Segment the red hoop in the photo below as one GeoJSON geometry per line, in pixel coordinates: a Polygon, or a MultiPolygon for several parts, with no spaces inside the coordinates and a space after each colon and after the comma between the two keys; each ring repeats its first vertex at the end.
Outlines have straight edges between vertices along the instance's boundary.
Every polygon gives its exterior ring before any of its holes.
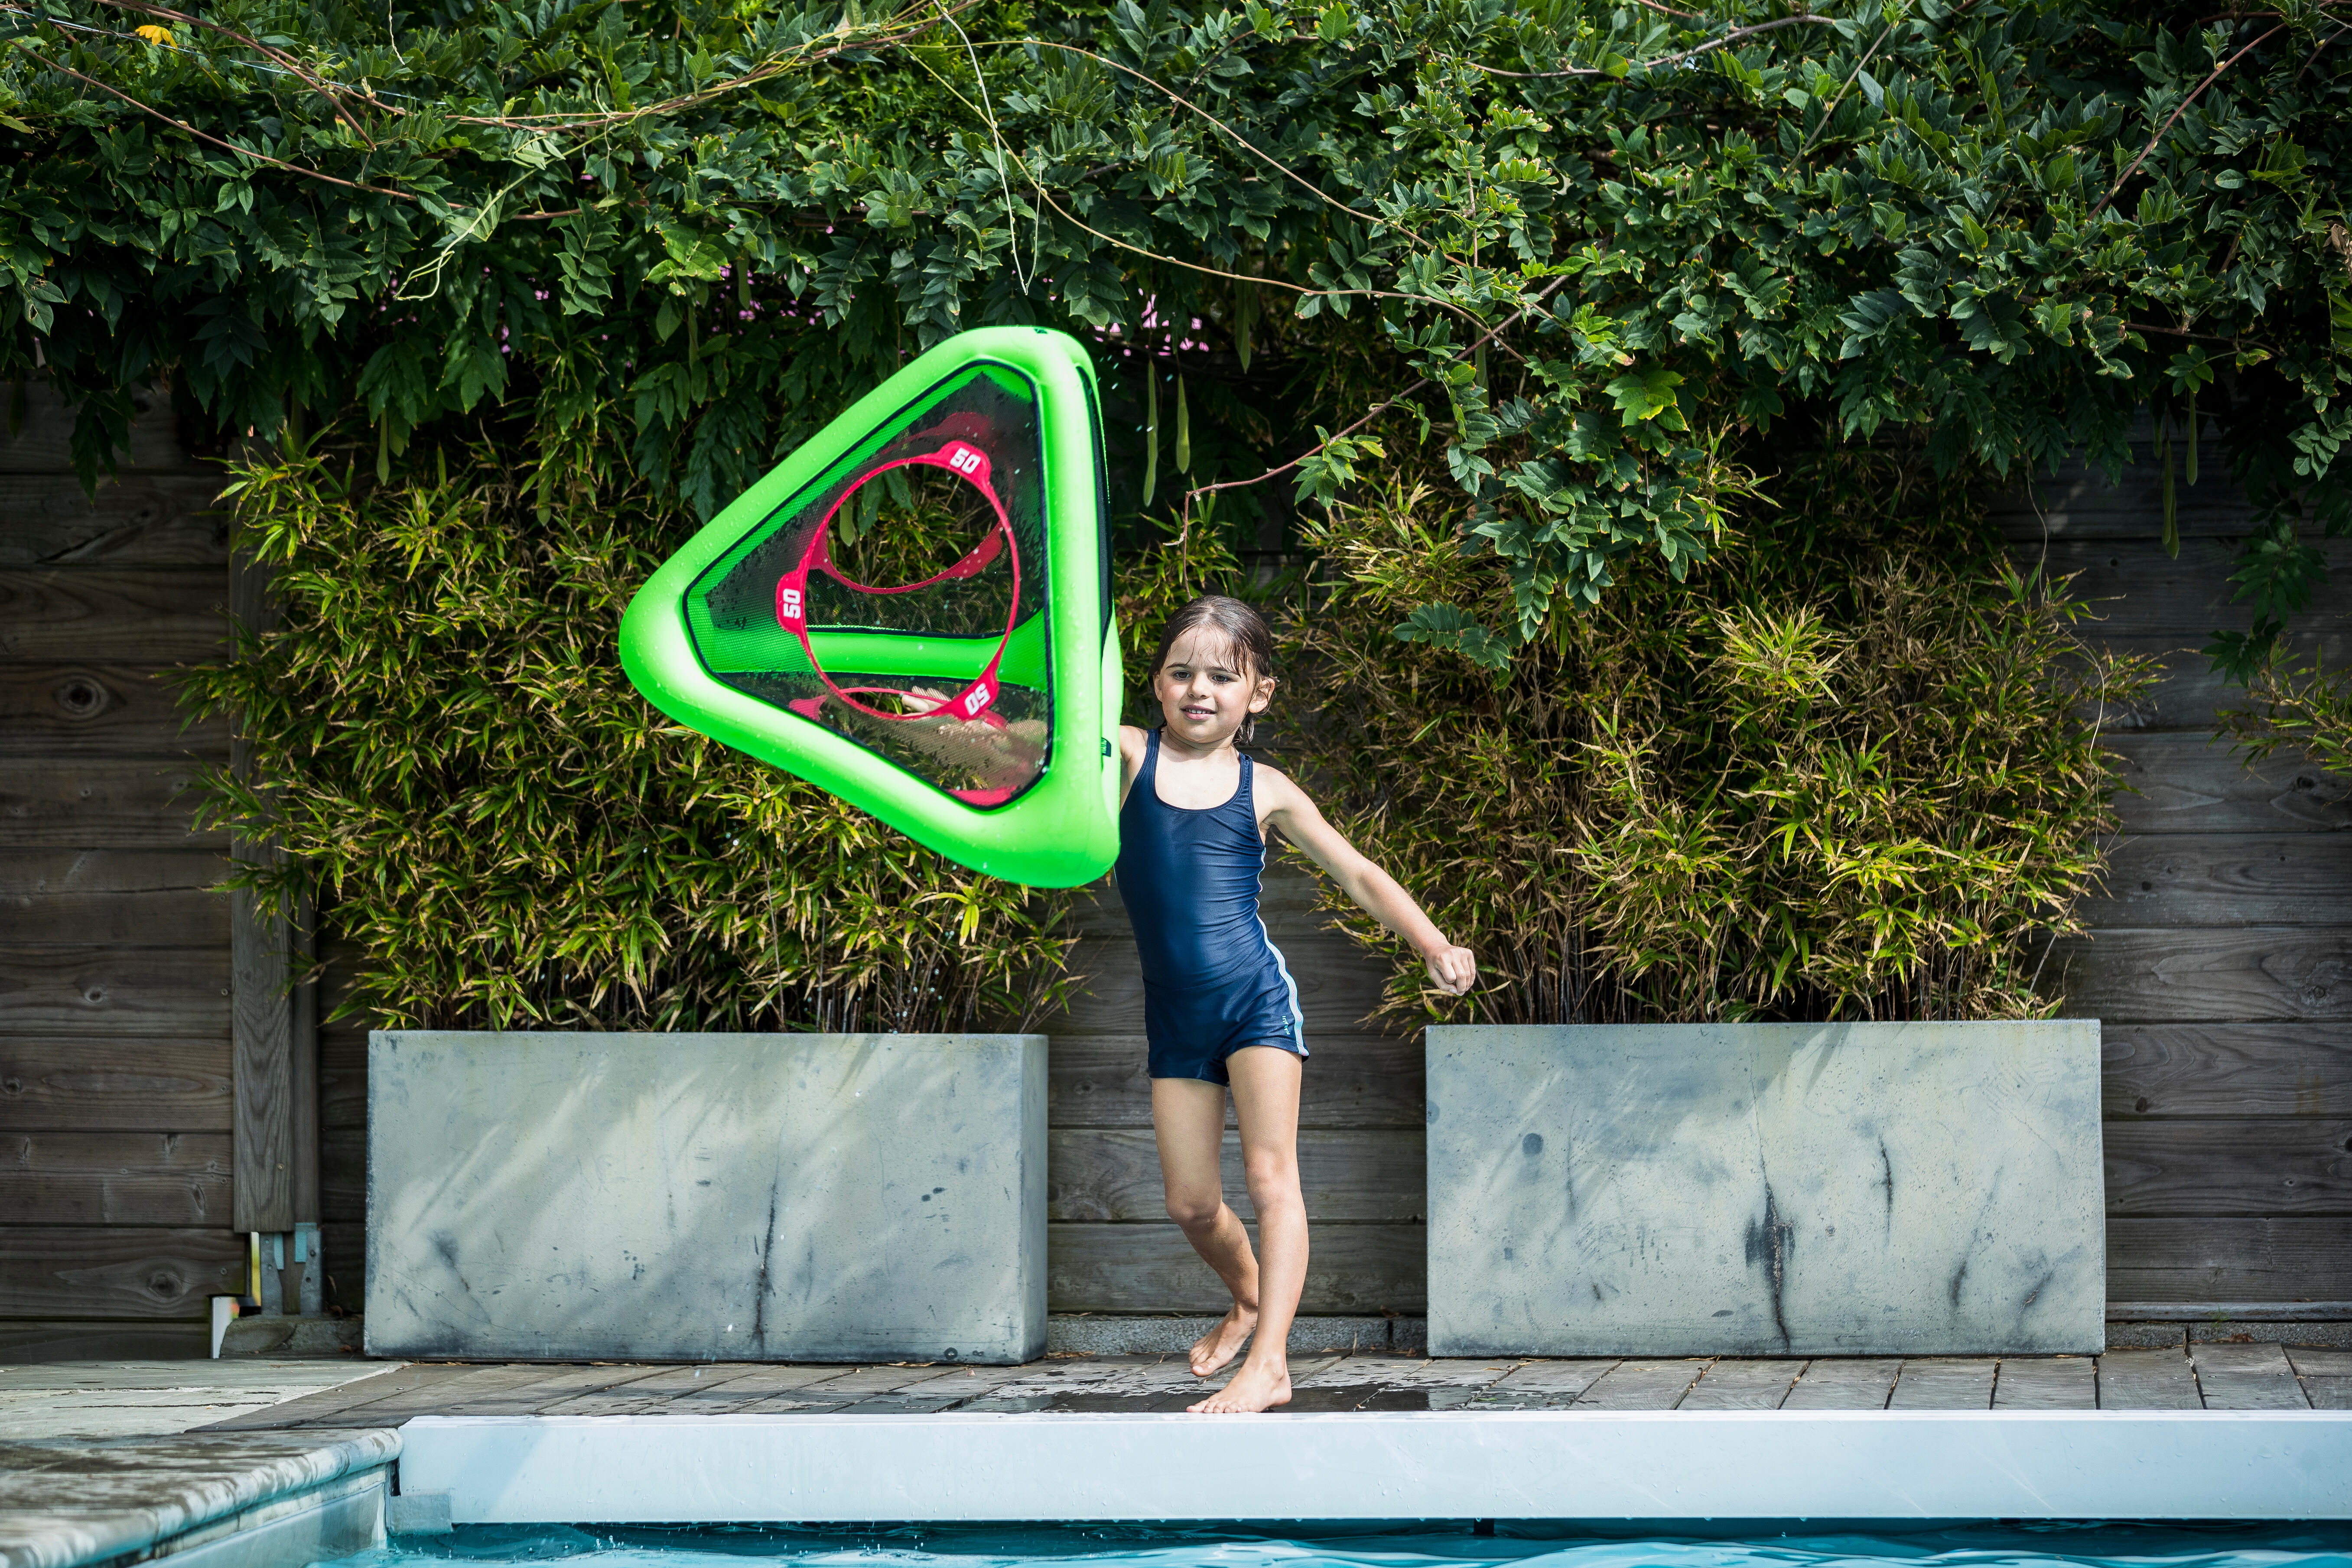
{"type": "Polygon", "coordinates": [[[990,711],[999,694],[998,672],[1003,652],[1018,623],[1021,584],[1018,546],[1006,510],[992,484],[989,455],[969,441],[954,437],[934,452],[896,459],[867,471],[836,499],[814,534],[800,561],[778,580],[775,610],[779,624],[797,638],[814,673],[831,695],[856,711],[884,721],[899,722],[946,716],[963,721],[983,720],[1001,729],[1003,719],[990,711]],[[1006,626],[982,674],[941,706],[921,713],[887,713],[859,701],[852,693],[882,694],[894,689],[871,687],[842,688],[824,670],[806,630],[807,581],[812,569],[823,572],[854,592],[887,595],[908,593],[945,582],[976,576],[1003,551],[1009,554],[1013,584],[1006,626]],[[829,543],[832,521],[860,488],[880,474],[912,464],[940,468],[973,484],[988,500],[997,521],[979,545],[951,567],[919,582],[893,587],[873,587],[850,579],[832,561],[829,543]]]}

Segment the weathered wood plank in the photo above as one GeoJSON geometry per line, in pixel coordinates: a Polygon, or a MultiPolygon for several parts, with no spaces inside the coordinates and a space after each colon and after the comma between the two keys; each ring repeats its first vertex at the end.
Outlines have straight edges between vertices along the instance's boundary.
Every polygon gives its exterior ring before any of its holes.
{"type": "Polygon", "coordinates": [[[1985,1409],[1991,1406],[1999,1363],[1992,1358],[1907,1358],[1902,1363],[1886,1406],[1890,1409],[1985,1409]]]}
{"type": "Polygon", "coordinates": [[[20,1362],[167,1360],[184,1363],[209,1355],[208,1324],[198,1321],[139,1323],[81,1320],[62,1321],[10,1321],[0,1324],[0,1357],[20,1362]]]}
{"type": "Polygon", "coordinates": [[[821,1384],[829,1379],[845,1374],[850,1369],[840,1366],[821,1366],[761,1364],[744,1374],[708,1387],[698,1387],[671,1395],[664,1404],[664,1414],[703,1415],[739,1413],[761,1401],[821,1384]]]}
{"type": "Polygon", "coordinates": [[[2352,1376],[2311,1378],[2304,1380],[2305,1394],[2314,1408],[2330,1410],[2352,1410],[2352,1376]]]}
{"type": "Polygon", "coordinates": [[[2126,837],[2111,847],[2106,894],[2083,902],[2077,913],[2092,928],[2218,927],[2260,925],[2352,925],[2352,834],[2303,832],[2288,834],[2155,834],[2126,837]]]}
{"type": "Polygon", "coordinates": [[[952,1374],[961,1369],[946,1363],[923,1366],[866,1365],[844,1369],[837,1375],[822,1379],[816,1385],[822,1387],[826,1397],[856,1398],[870,1394],[904,1392],[924,1384],[952,1374]]]}
{"type": "MultiPolygon", "coordinates": [[[[1297,1143],[1302,1190],[1310,1221],[1415,1223],[1421,1219],[1426,1192],[1424,1135],[1419,1131],[1363,1131],[1312,1129],[1300,1131],[1297,1143]]],[[[1056,1221],[1161,1221],[1166,1218],[1160,1169],[1153,1134],[1147,1130],[1053,1131],[1048,1139],[1048,1218],[1056,1221]]],[[[1238,1133],[1227,1131],[1222,1159],[1227,1203],[1246,1220],[1255,1218],[1244,1184],[1238,1133]]]]}
{"type": "Polygon", "coordinates": [[[474,1401],[545,1384],[552,1377],[577,1370],[538,1363],[510,1363],[459,1368],[457,1375],[419,1379],[409,1386],[374,1393],[364,1405],[339,1406],[328,1399],[296,1413],[296,1419],[311,1426],[341,1425],[393,1426],[418,1415],[458,1413],[474,1401]]]}
{"type": "Polygon", "coordinates": [[[2106,1209],[2109,1215],[2179,1216],[2352,1215],[2352,1118],[2240,1118],[2222,1121],[2144,1121],[2110,1123],[2104,1130],[2106,1209]]]}
{"type": "Polygon", "coordinates": [[[2112,1351],[2098,1357],[2100,1407],[2115,1409],[2194,1409],[2203,1407],[2203,1396],[2196,1383],[2194,1363],[2179,1352],[2168,1349],[2112,1351]]]}
{"type": "Polygon", "coordinates": [[[683,1398],[734,1382],[758,1370],[759,1363],[716,1363],[709,1365],[674,1367],[606,1389],[570,1395],[543,1407],[543,1414],[572,1415],[679,1413],[673,1407],[683,1398]]]}
{"type": "MultiPolygon", "coordinates": [[[[2160,679],[2133,705],[2112,709],[2098,717],[2103,731],[2179,731],[2207,738],[2219,731],[2221,712],[2246,706],[2246,690],[2214,670],[2210,659],[2201,650],[2205,639],[2158,633],[2139,634],[2117,629],[2123,616],[2114,616],[2080,629],[2084,641],[2121,656],[2155,659],[2160,679]]],[[[2285,639],[2284,655],[2291,662],[2306,663],[2316,655],[2331,669],[2340,668],[2352,655],[2352,640],[2332,618],[2285,639]]]]}
{"type": "Polygon", "coordinates": [[[252,895],[239,891],[230,900],[230,975],[236,1151],[236,1228],[251,1232],[289,1232],[298,1223],[319,1220],[315,1089],[309,1106],[298,1104],[304,1084],[315,1085],[315,1066],[306,1079],[296,1062],[295,1013],[289,989],[291,967],[288,921],[260,912],[252,895]],[[298,1125],[311,1130],[308,1142],[298,1135],[298,1125]]]}
{"type": "MultiPolygon", "coordinates": [[[[367,1053],[365,1030],[356,1025],[322,1026],[319,1031],[320,1046],[320,1120],[322,1131],[365,1127],[367,1108],[366,1094],[367,1053]]],[[[322,998],[321,1011],[327,1010],[322,998]]]]}
{"type": "Polygon", "coordinates": [[[1789,1410],[1884,1409],[1901,1367],[1900,1360],[1890,1358],[1841,1358],[1811,1361],[1780,1407],[1789,1410]]]}
{"type": "Polygon", "coordinates": [[[321,1239],[327,1260],[325,1300],[352,1312],[363,1311],[367,1280],[364,1226],[361,1224],[332,1222],[321,1224],[321,1239]]]}
{"type": "Polygon", "coordinates": [[[230,1128],[229,1047],[226,1040],[0,1038],[0,1117],[9,1128],[28,1131],[163,1131],[226,1133],[230,1128]]]}
{"type": "Polygon", "coordinates": [[[227,622],[222,612],[226,585],[220,572],[203,569],[63,569],[40,571],[0,571],[0,660],[70,660],[99,651],[116,662],[164,663],[214,658],[226,647],[227,622]]]}
{"type": "Polygon", "coordinates": [[[152,1036],[201,1039],[226,1037],[228,1025],[226,949],[215,947],[137,949],[60,946],[49,948],[0,948],[0,1033],[55,1037],[90,1035],[120,1038],[152,1036]]]}
{"type": "Polygon", "coordinates": [[[1476,1357],[1456,1357],[1404,1362],[1399,1369],[1385,1379],[1391,1386],[1433,1388],[1485,1388],[1514,1370],[1517,1363],[1511,1358],[1476,1357]]]}
{"type": "MultiPolygon", "coordinates": [[[[234,1064],[236,1228],[253,1232],[283,1232],[320,1219],[318,1065],[312,994],[293,984],[307,951],[307,922],[265,908],[255,895],[240,889],[228,898],[234,1064]]],[[[230,609],[238,626],[257,635],[274,629],[280,614],[267,566],[241,553],[229,569],[230,609]]],[[[284,859],[275,841],[238,838],[231,850],[238,867],[275,868],[284,859]]],[[[241,734],[232,740],[231,768],[241,784],[262,783],[248,743],[241,734]]]]}
{"type": "MultiPolygon", "coordinates": [[[[925,1367],[869,1366],[841,1370],[838,1375],[817,1379],[756,1398],[740,1399],[723,1405],[728,1412],[750,1414],[820,1411],[854,1411],[866,1414],[927,1413],[987,1392],[976,1386],[965,1393],[939,1385],[962,1382],[961,1367],[940,1364],[925,1367]]],[[[551,1409],[548,1414],[571,1413],[551,1409]]]]}
{"type": "Polygon", "coordinates": [[[2203,1407],[2190,1363],[2177,1351],[2112,1351],[2097,1358],[2099,1403],[2102,1409],[2195,1409],[2203,1407]]]}
{"type": "Polygon", "coordinates": [[[2105,1113],[2110,1120],[2150,1116],[2291,1116],[2339,1117],[2352,1115],[2352,1037],[2338,1026],[2312,1023],[2137,1025],[2109,1023],[2102,1030],[2105,1113]]]}
{"type": "Polygon", "coordinates": [[[226,834],[194,832],[190,814],[194,765],[184,761],[45,758],[13,753],[0,758],[0,832],[12,848],[103,847],[110,849],[226,847],[226,834]]]}
{"type": "MultiPolygon", "coordinates": [[[[1276,939],[1297,989],[1310,1051],[1319,1035],[1362,1033],[1363,1021],[1378,1004],[1386,972],[1384,965],[1342,934],[1328,931],[1297,933],[1276,939]]],[[[1042,1020],[1037,1027],[1051,1035],[1143,1035],[1143,985],[1131,942],[1124,939],[1088,937],[1076,944],[1070,966],[1090,979],[1066,1012],[1042,1020]]]]}
{"type": "Polygon", "coordinates": [[[196,1430],[206,1431],[234,1431],[276,1429],[340,1422],[351,1426],[369,1426],[371,1417],[363,1413],[390,1405],[393,1402],[506,1369],[445,1363],[399,1365],[378,1374],[289,1400],[263,1410],[235,1416],[196,1430]]]}
{"type": "Polygon", "coordinates": [[[0,531],[0,568],[32,568],[67,566],[225,566],[227,561],[230,513],[214,504],[226,477],[217,471],[126,476],[121,481],[103,484],[92,498],[70,474],[10,474],[0,478],[0,513],[8,525],[0,531]]]}
{"type": "MultiPolygon", "coordinates": [[[[1048,1306],[1055,1311],[1130,1311],[1219,1312],[1231,1305],[1230,1297],[1172,1224],[1154,1225],[1065,1224],[1048,1226],[1048,1306]]],[[[1426,1229],[1414,1226],[1328,1225],[1315,1228],[1301,1310],[1311,1313],[1421,1312],[1426,1307],[1426,1229]]]]}
{"type": "MultiPolygon", "coordinates": [[[[1985,499],[1989,520],[2015,543],[2037,542],[2044,537],[2146,542],[2160,538],[2162,465],[2155,451],[2153,422],[2143,409],[2136,423],[2128,461],[2112,481],[2105,468],[2087,463],[2080,452],[2071,454],[2054,469],[2021,474],[1985,499]]],[[[2193,486],[2176,469],[2177,521],[2182,538],[2238,537],[2253,531],[2252,509],[2234,484],[2219,441],[2209,434],[2201,451],[2200,482],[2193,486]]]]}
{"type": "MultiPolygon", "coordinates": [[[[0,473],[53,476],[74,473],[71,437],[79,410],[67,405],[49,382],[37,380],[27,382],[25,414],[21,426],[11,436],[7,423],[0,423],[0,473]]],[[[171,470],[218,473],[216,469],[200,469],[183,451],[169,394],[150,390],[132,393],[133,412],[127,447],[117,454],[118,470],[123,473],[171,470]]]]}
{"type": "Polygon", "coordinates": [[[1628,1360],[1622,1362],[1577,1396],[1574,1408],[1610,1410],[1666,1410],[1675,1408],[1709,1363],[1700,1360],[1644,1361],[1628,1360]]]}
{"type": "Polygon", "coordinates": [[[2191,1357],[2205,1406],[2210,1409],[2251,1410],[2303,1409],[2311,1406],[2280,1344],[2207,1344],[2193,1345],[2191,1357]]]}
{"type": "Polygon", "coordinates": [[[321,1222],[363,1223],[366,1217],[366,1132],[362,1127],[322,1129],[320,1137],[320,1193],[321,1222]]]}
{"type": "Polygon", "coordinates": [[[2352,1227],[2335,1218],[2226,1219],[2119,1217],[2108,1220],[2108,1295],[2116,1311],[2126,1311],[2133,1301],[2213,1303],[2352,1300],[2352,1227]]]}
{"type": "MultiPolygon", "coordinates": [[[[1300,1128],[1420,1128],[1424,1119],[1424,1056],[1418,1030],[1406,1038],[1357,1031],[1309,1035],[1310,1058],[1302,1079],[1300,1128]]],[[[1142,1034],[1097,1036],[1055,1033],[1049,1048],[1049,1124],[1057,1127],[1149,1127],[1151,1118],[1147,1043],[1142,1034]]]]}
{"type": "MultiPolygon", "coordinates": [[[[2213,629],[2247,624],[2252,616],[2244,605],[2231,603],[2235,586],[2229,579],[2238,552],[2236,540],[2211,536],[2182,540],[2179,557],[2168,557],[2154,528],[2143,538],[2059,539],[2014,553],[2021,562],[2044,561],[2049,576],[2072,576],[2071,594],[2092,603],[2110,631],[2175,636],[2202,641],[2213,629]]],[[[2352,538],[2323,539],[2307,536],[2305,542],[2323,554],[2333,574],[2352,569],[2352,538]]]]}
{"type": "Polygon", "coordinates": [[[227,941],[227,900],[214,888],[228,868],[223,856],[202,850],[0,850],[0,924],[16,942],[188,946],[221,944],[227,941]]]}
{"type": "Polygon", "coordinates": [[[545,1413],[583,1395],[608,1393],[655,1378],[669,1369],[656,1364],[592,1364],[584,1366],[541,1366],[535,1376],[516,1375],[510,1379],[471,1384],[453,1384],[440,1389],[421,1392],[415,1398],[420,1401],[437,1394],[449,1397],[434,1407],[442,1412],[472,1415],[508,1415],[545,1413]]]}
{"type": "Polygon", "coordinates": [[[2105,748],[2115,757],[2121,785],[2114,802],[2123,830],[2130,834],[2336,831],[2352,826],[2352,783],[2327,773],[2301,756],[2284,752],[2253,762],[2210,736],[2189,733],[2113,733],[2105,738],[2105,748]]]}
{"type": "Polygon", "coordinates": [[[18,755],[56,757],[142,756],[176,760],[190,753],[210,762],[226,761],[229,742],[227,724],[218,718],[190,726],[178,706],[167,667],[90,662],[47,663],[0,663],[0,731],[18,755]]]}
{"type": "Polygon", "coordinates": [[[1520,1367],[1500,1378],[1492,1390],[1498,1394],[1522,1394],[1539,1397],[1562,1397],[1566,1402],[1579,1396],[1619,1363],[1616,1358],[1538,1361],[1520,1367]]]}
{"type": "Polygon", "coordinates": [[[226,1134],[161,1132],[16,1132],[0,1142],[0,1224],[215,1227],[226,1223],[230,1207],[231,1142],[226,1134]]]}
{"type": "Polygon", "coordinates": [[[247,1258],[244,1238],[227,1229],[166,1229],[42,1226],[0,1227],[0,1317],[101,1319],[204,1319],[210,1295],[241,1293],[245,1287],[247,1258]]]}
{"type": "Polygon", "coordinates": [[[2096,1367],[2092,1357],[2018,1357],[2000,1360],[1992,1401],[1993,1408],[2045,1409],[2095,1409],[2097,1405],[2096,1367]]]}
{"type": "Polygon", "coordinates": [[[1778,1409],[1805,1369],[1806,1362],[1792,1360],[1749,1360],[1724,1359],[1711,1364],[1676,1408],[1687,1410],[1778,1409]]]}
{"type": "Polygon", "coordinates": [[[2135,1022],[2294,1020],[2352,1021],[2352,928],[2255,928],[2224,930],[2111,929],[2060,942],[2044,974],[2045,984],[2064,995],[2064,1016],[2135,1022]]]}

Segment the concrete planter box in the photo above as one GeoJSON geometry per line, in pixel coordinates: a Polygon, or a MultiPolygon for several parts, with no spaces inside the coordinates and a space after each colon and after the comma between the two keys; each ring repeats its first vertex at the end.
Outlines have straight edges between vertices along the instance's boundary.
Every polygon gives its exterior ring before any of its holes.
{"type": "Polygon", "coordinates": [[[2098,1024],[2059,1023],[1433,1027],[1427,1031],[1430,1347],[1433,1355],[1807,1355],[2095,1352],[2104,1348],[2105,1263],[2098,1024]]]}
{"type": "Polygon", "coordinates": [[[406,1031],[370,1036],[367,1351],[386,1357],[1020,1363],[1045,1347],[1045,1036],[502,1033],[406,1031]]]}

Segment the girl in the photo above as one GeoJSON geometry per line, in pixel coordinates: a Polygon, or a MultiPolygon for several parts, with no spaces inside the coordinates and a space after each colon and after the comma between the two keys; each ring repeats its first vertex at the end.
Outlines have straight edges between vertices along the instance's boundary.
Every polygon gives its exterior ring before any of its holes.
{"type": "Polygon", "coordinates": [[[1476,976],[1474,954],[1441,935],[1412,899],[1333,829],[1296,784],[1239,751],[1275,689],[1272,638],[1264,619],[1244,602],[1210,595],[1180,608],[1164,626],[1151,684],[1163,722],[1151,731],[1122,726],[1121,848],[1114,877],[1134,928],[1143,970],[1154,1122],[1169,1214],[1232,1293],[1233,1308],[1191,1351],[1192,1372],[1203,1379],[1224,1368],[1250,1341],[1248,1359],[1220,1392],[1189,1408],[1195,1413],[1259,1412],[1289,1401],[1286,1343],[1305,1278],[1309,1245],[1297,1163],[1296,1130],[1306,1047],[1296,986],[1257,913],[1270,827],[1305,852],[1360,905],[1420,952],[1433,983],[1450,994],[1466,993],[1476,976]],[[1220,1159],[1227,1088],[1234,1096],[1248,1188],[1258,1219],[1262,1259],[1222,1195],[1220,1159]]]}

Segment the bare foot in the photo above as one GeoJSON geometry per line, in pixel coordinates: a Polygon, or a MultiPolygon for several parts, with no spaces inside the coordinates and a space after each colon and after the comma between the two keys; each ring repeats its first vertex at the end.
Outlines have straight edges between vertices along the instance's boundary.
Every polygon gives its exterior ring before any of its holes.
{"type": "Polygon", "coordinates": [[[1190,1352],[1190,1368],[1194,1376],[1206,1378],[1224,1367],[1240,1352],[1255,1326],[1257,1313],[1235,1304],[1210,1332],[1198,1340],[1190,1352]]]}
{"type": "Polygon", "coordinates": [[[1188,1407],[1189,1413],[1206,1414],[1257,1413],[1288,1403],[1293,1394],[1286,1365],[1268,1365],[1251,1360],[1225,1387],[1209,1398],[1188,1407]]]}

